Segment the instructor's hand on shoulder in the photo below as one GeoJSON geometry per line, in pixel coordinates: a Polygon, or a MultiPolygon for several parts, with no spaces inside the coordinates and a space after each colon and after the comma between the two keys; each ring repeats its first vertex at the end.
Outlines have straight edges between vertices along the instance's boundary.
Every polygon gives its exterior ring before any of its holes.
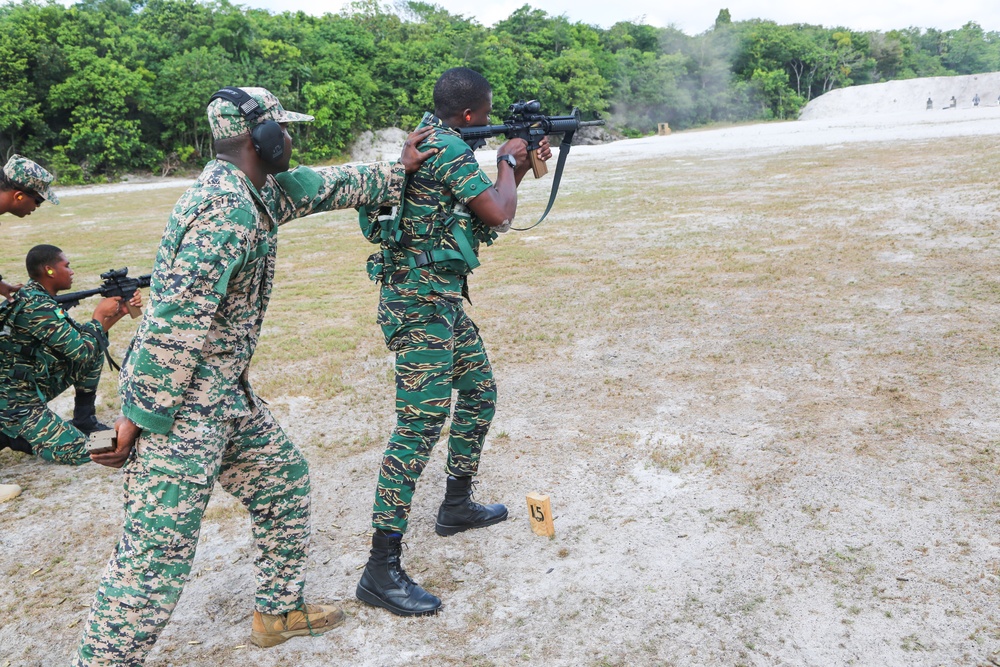
{"type": "Polygon", "coordinates": [[[404,143],[400,158],[400,162],[403,164],[405,172],[409,174],[415,173],[426,160],[437,153],[437,149],[433,148],[426,151],[418,151],[417,146],[431,135],[434,127],[426,126],[410,133],[404,143]]]}
{"type": "Polygon", "coordinates": [[[4,281],[0,280],[0,297],[7,300],[11,299],[16,292],[24,286],[19,283],[15,284],[11,284],[4,281]]]}
{"type": "Polygon", "coordinates": [[[119,416],[115,423],[115,428],[117,435],[117,445],[115,450],[101,454],[91,454],[92,461],[99,464],[114,468],[121,468],[128,459],[136,441],[142,429],[130,420],[123,416],[119,416]]]}

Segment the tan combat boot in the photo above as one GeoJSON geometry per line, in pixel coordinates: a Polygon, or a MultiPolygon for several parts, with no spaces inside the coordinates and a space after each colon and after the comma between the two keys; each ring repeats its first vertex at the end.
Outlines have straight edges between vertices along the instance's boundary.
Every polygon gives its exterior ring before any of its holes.
{"type": "Polygon", "coordinates": [[[305,612],[297,610],[277,615],[265,614],[255,611],[253,615],[251,641],[259,647],[268,648],[282,643],[295,636],[319,635],[342,624],[345,619],[345,614],[341,609],[333,605],[306,604],[305,612]]]}

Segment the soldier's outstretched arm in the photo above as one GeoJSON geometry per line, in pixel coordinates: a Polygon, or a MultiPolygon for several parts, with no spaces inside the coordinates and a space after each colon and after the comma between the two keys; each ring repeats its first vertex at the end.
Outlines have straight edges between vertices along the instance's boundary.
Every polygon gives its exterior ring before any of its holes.
{"type": "Polygon", "coordinates": [[[397,203],[401,194],[404,173],[414,173],[426,159],[435,154],[436,150],[419,151],[416,146],[428,137],[433,128],[425,127],[411,133],[404,144],[400,161],[316,168],[300,167],[277,175],[268,181],[262,191],[262,195],[278,225],[317,212],[374,205],[389,205],[397,203]]]}

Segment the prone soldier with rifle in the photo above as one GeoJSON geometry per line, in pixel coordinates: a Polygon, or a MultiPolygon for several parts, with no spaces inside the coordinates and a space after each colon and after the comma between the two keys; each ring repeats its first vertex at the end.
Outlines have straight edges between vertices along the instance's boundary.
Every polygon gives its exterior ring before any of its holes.
{"type": "Polygon", "coordinates": [[[110,437],[113,431],[96,419],[96,394],[105,355],[110,360],[106,333],[130,310],[137,313],[142,303],[138,287],[144,278],[127,279],[127,269],[107,272],[102,288],[58,296],[56,292],[71,288],[74,274],[66,255],[55,245],[39,245],[29,250],[25,262],[30,281],[16,292],[12,300],[0,306],[0,446],[36,455],[48,461],[76,465],[90,461],[90,454],[111,446],[110,437]],[[107,295],[94,310],[90,322],[76,322],[64,310],[93,294],[107,295]],[[73,419],[67,423],[46,405],[70,386],[75,386],[73,419]]]}

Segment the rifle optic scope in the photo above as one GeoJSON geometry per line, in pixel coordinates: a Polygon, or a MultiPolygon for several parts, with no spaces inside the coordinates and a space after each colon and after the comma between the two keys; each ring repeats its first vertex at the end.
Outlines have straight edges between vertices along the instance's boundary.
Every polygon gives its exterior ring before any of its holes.
{"type": "Polygon", "coordinates": [[[522,101],[516,102],[510,105],[509,110],[510,113],[515,115],[524,114],[535,114],[540,112],[541,108],[540,102],[536,100],[531,100],[526,102],[522,101]]]}
{"type": "Polygon", "coordinates": [[[128,268],[124,268],[120,269],[114,269],[100,274],[101,279],[108,281],[126,277],[128,272],[128,268]]]}

